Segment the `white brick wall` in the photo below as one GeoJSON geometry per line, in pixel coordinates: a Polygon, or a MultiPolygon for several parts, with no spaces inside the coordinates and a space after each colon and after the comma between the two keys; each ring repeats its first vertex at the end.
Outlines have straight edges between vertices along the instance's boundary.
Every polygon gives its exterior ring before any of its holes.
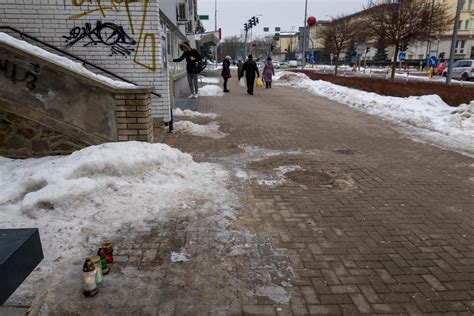
{"type": "MultiPolygon", "coordinates": [[[[156,92],[161,94],[163,98],[153,97],[152,102],[152,111],[153,117],[164,118],[165,122],[169,120],[170,95],[169,90],[169,74],[163,67],[162,48],[165,44],[159,20],[159,0],[143,0],[129,5],[129,12],[126,8],[125,1],[107,0],[98,1],[94,0],[0,0],[0,25],[13,27],[32,35],[50,44],[68,51],[93,63],[141,85],[150,85],[156,87],[156,92]],[[136,43],[128,46],[120,40],[118,44],[110,45],[113,40],[121,38],[109,27],[104,27],[100,30],[96,30],[97,21],[104,23],[113,23],[113,27],[122,27],[126,34],[136,43]],[[70,36],[70,31],[76,27],[80,28],[85,27],[87,22],[91,24],[91,38],[86,36],[73,45],[69,47],[65,36],[70,36]],[[119,48],[119,46],[135,49],[128,55],[112,54],[112,47],[119,48]],[[145,3],[147,3],[146,18],[142,29],[145,3]],[[153,59],[156,64],[156,70],[151,69],[153,59]],[[142,45],[144,38],[148,39],[146,45],[142,45]],[[90,12],[80,17],[76,16],[85,12],[90,12]],[[129,21],[129,14],[132,21],[133,29],[129,21]],[[151,40],[154,35],[155,41],[154,46],[151,40]],[[153,55],[152,45],[155,47],[155,54],[153,55]],[[147,64],[146,68],[138,63],[147,64]],[[141,32],[143,39],[139,42],[141,32]],[[134,58],[137,51],[137,59],[134,58]]],[[[84,35],[83,29],[76,29],[79,33],[84,35]]]]}

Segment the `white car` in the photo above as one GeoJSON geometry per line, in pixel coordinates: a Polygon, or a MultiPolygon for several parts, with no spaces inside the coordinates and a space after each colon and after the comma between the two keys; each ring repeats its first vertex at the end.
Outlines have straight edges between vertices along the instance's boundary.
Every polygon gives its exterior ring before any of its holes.
{"type": "Polygon", "coordinates": [[[470,81],[468,80],[474,79],[474,60],[459,60],[453,63],[452,72],[452,77],[458,79],[465,81],[470,81]]]}
{"type": "Polygon", "coordinates": [[[298,67],[298,61],[296,60],[290,60],[289,63],[288,62],[290,68],[294,68],[298,67]]]}

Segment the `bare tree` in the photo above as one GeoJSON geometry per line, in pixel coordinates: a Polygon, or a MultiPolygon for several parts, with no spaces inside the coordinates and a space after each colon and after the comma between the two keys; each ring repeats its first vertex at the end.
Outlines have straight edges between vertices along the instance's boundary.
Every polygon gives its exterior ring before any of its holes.
{"type": "Polygon", "coordinates": [[[452,18],[448,16],[445,4],[429,0],[369,0],[364,21],[367,30],[371,31],[374,37],[382,38],[386,44],[394,47],[394,51],[392,63],[391,81],[394,81],[397,63],[398,54],[401,46],[406,46],[415,41],[426,40],[432,35],[443,31],[452,23],[452,18]]]}
{"type": "Polygon", "coordinates": [[[339,59],[342,52],[354,39],[356,32],[356,21],[352,17],[348,16],[341,16],[334,19],[329,23],[322,28],[322,36],[325,41],[325,49],[331,52],[335,57],[335,75],[337,75],[338,67],[339,63],[339,59]]]}

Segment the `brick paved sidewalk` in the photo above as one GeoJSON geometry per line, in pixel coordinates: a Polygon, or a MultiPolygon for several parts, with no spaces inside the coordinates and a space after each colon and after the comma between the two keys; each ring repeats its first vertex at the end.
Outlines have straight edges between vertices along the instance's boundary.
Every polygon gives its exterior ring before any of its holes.
{"type": "Polygon", "coordinates": [[[253,97],[247,96],[232,78],[230,93],[221,98],[213,97],[201,98],[199,111],[220,114],[221,129],[230,135],[221,140],[179,135],[167,135],[167,143],[192,154],[199,161],[237,162],[235,158],[246,150],[274,151],[271,155],[256,155],[255,159],[240,160],[240,166],[249,174],[259,175],[263,179],[287,179],[282,182],[262,181],[251,177],[243,183],[244,214],[237,222],[237,227],[256,233],[259,238],[270,238],[271,246],[288,255],[295,275],[288,284],[282,284],[291,296],[289,308],[270,300],[242,301],[232,312],[252,314],[430,314],[474,314],[474,159],[421,142],[415,142],[393,125],[298,89],[276,86],[272,90],[258,89],[253,97]],[[275,168],[294,166],[282,177],[275,168]]]}

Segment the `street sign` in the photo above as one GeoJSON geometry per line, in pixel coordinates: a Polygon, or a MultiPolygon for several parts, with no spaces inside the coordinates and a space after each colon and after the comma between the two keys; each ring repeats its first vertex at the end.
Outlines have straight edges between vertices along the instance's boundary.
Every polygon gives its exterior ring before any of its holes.
{"type": "Polygon", "coordinates": [[[209,20],[209,15],[200,15],[199,14],[198,19],[202,21],[207,20],[209,20]]]}
{"type": "Polygon", "coordinates": [[[401,61],[405,61],[406,59],[406,52],[400,52],[399,55],[399,60],[401,61]]]}
{"type": "Polygon", "coordinates": [[[430,56],[429,62],[429,66],[434,67],[438,64],[437,63],[438,60],[436,56],[432,56],[431,58],[430,56]]]}

